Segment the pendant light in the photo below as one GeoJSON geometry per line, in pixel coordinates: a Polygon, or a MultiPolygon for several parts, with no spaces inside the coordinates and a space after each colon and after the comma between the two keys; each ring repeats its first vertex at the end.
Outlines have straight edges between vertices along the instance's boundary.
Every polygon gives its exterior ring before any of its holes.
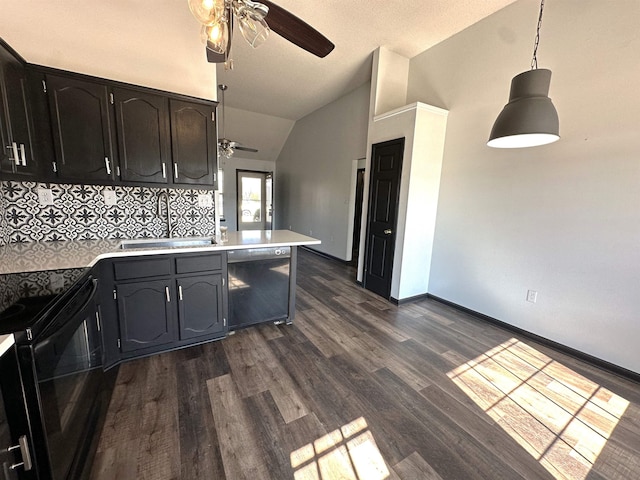
{"type": "Polygon", "coordinates": [[[496,120],[491,131],[488,146],[496,148],[519,148],[537,146],[552,143],[559,139],[559,124],[557,112],[548,95],[551,76],[551,70],[537,68],[537,51],[539,43],[544,4],[544,0],[541,0],[540,9],[536,33],[531,69],[512,78],[509,100],[496,120]]]}

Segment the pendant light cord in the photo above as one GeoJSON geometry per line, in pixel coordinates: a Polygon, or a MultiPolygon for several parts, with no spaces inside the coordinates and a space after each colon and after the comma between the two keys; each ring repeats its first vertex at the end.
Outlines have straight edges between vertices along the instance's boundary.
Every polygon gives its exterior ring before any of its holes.
{"type": "Polygon", "coordinates": [[[535,39],[534,44],[533,56],[531,64],[531,69],[533,70],[538,68],[537,59],[537,52],[539,44],[540,38],[540,31],[542,23],[543,12],[544,6],[544,0],[541,0],[539,15],[536,31],[536,35],[535,39]]]}

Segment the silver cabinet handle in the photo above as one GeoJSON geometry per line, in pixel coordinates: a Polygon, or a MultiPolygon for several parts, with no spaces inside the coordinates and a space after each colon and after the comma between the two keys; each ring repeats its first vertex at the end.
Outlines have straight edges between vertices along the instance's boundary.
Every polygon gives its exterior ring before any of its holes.
{"type": "Polygon", "coordinates": [[[170,296],[169,286],[165,286],[165,289],[166,301],[169,302],[171,301],[170,296]]]}
{"type": "Polygon", "coordinates": [[[9,468],[13,470],[23,466],[25,471],[28,471],[32,469],[32,464],[31,457],[26,435],[19,436],[19,444],[8,448],[7,451],[12,451],[16,449],[20,449],[21,454],[22,458],[22,462],[13,464],[9,468]]]}
{"type": "Polygon", "coordinates": [[[15,164],[19,166],[20,164],[20,159],[18,154],[18,150],[17,143],[12,141],[12,145],[5,146],[7,147],[5,148],[12,150],[13,154],[13,160],[15,164]]]}
{"type": "Polygon", "coordinates": [[[165,180],[166,178],[166,163],[163,162],[162,165],[162,176],[165,180]]]}
{"type": "Polygon", "coordinates": [[[27,166],[26,157],[25,148],[24,144],[20,144],[22,166],[27,166]]]}
{"type": "Polygon", "coordinates": [[[104,158],[105,162],[106,172],[108,175],[111,175],[111,168],[110,163],[108,157],[106,157],[104,158]]]}
{"type": "Polygon", "coordinates": [[[386,235],[388,235],[392,234],[392,230],[390,229],[385,229],[383,233],[386,235]]]}
{"type": "Polygon", "coordinates": [[[182,301],[183,299],[183,295],[182,286],[180,285],[178,286],[179,300],[182,301]]]}
{"type": "Polygon", "coordinates": [[[178,177],[178,165],[175,161],[174,163],[174,177],[177,181],[178,177]]]}

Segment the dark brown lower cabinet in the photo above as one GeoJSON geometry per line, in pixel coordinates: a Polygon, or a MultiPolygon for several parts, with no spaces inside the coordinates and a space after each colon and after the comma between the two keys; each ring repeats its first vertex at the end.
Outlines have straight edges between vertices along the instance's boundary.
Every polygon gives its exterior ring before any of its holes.
{"type": "Polygon", "coordinates": [[[179,325],[179,335],[182,340],[211,335],[223,332],[226,325],[224,320],[222,294],[223,283],[221,274],[212,274],[204,276],[177,278],[179,325]]]}
{"type": "Polygon", "coordinates": [[[226,283],[227,269],[226,252],[206,253],[201,252],[167,255],[150,255],[109,260],[100,265],[101,298],[113,297],[113,301],[102,301],[101,310],[104,318],[103,339],[106,368],[127,360],[223,338],[227,331],[226,313],[227,309],[227,298],[226,283]]]}
{"type": "Polygon", "coordinates": [[[118,308],[118,317],[120,330],[121,352],[128,352],[173,342],[175,338],[175,322],[173,313],[172,298],[175,299],[171,278],[162,280],[147,280],[133,283],[119,284],[115,286],[118,308]]]}

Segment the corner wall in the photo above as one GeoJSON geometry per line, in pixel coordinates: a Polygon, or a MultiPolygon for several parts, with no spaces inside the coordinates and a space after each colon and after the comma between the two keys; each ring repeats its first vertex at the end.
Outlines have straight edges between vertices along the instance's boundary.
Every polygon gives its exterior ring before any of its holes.
{"type": "Polygon", "coordinates": [[[640,324],[638,320],[640,283],[640,153],[640,98],[636,85],[640,75],[638,24],[640,20],[640,3],[635,0],[621,0],[615,3],[579,0],[546,3],[538,55],[539,67],[553,70],[550,93],[560,115],[560,142],[530,149],[496,150],[485,146],[493,122],[508,98],[511,77],[529,68],[539,4],[533,0],[520,0],[411,60],[407,102],[423,101],[449,109],[429,293],[639,373],[640,369],[640,324]],[[525,301],[528,289],[539,291],[536,304],[525,301]]]}
{"type": "Polygon", "coordinates": [[[352,92],[297,121],[278,158],[275,185],[278,218],[275,219],[276,228],[291,230],[320,239],[323,243],[313,248],[343,260],[350,260],[352,239],[349,234],[354,219],[349,216],[350,204],[356,200],[350,197],[352,177],[352,161],[365,157],[366,151],[369,105],[370,84],[366,83],[352,92]]]}

